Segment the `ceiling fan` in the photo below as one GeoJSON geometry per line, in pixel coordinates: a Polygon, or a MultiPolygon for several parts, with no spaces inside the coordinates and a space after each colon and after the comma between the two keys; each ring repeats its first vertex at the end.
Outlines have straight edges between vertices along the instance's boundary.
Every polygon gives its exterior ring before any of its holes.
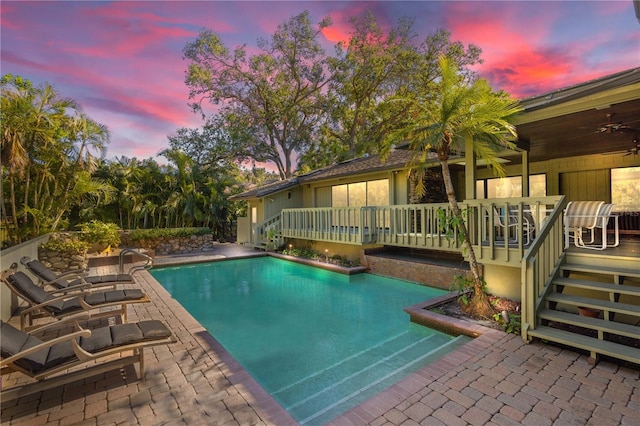
{"type": "Polygon", "coordinates": [[[627,132],[635,132],[638,130],[625,125],[622,121],[614,122],[613,119],[615,113],[607,113],[608,122],[601,124],[597,127],[596,133],[604,133],[627,132]]]}
{"type": "Polygon", "coordinates": [[[640,141],[638,138],[634,138],[632,142],[633,144],[633,146],[627,150],[627,153],[623,156],[627,156],[633,154],[634,156],[638,154],[640,151],[640,141]]]}
{"type": "Polygon", "coordinates": [[[624,156],[628,156],[633,154],[634,156],[640,153],[640,140],[638,137],[634,137],[632,141],[632,145],[629,149],[625,150],[616,151],[608,152],[603,153],[602,155],[615,155],[624,153],[623,157],[624,156]]]}

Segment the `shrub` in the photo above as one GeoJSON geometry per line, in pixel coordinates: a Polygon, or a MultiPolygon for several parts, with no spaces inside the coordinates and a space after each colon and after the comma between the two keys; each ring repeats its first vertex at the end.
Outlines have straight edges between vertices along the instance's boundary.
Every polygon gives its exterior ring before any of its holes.
{"type": "Polygon", "coordinates": [[[115,247],[119,247],[121,239],[117,224],[112,223],[106,223],[96,220],[92,220],[91,222],[80,224],[79,226],[82,232],[81,237],[84,241],[93,244],[103,244],[115,247]]]}
{"type": "MultiPolygon", "coordinates": [[[[458,295],[458,301],[462,303],[467,306],[469,305],[469,297],[474,287],[473,278],[469,276],[457,275],[454,278],[454,282],[450,286],[450,291],[457,291],[458,295]]],[[[482,279],[481,277],[482,289],[486,293],[486,283],[483,277],[482,279]]]]}
{"type": "Polygon", "coordinates": [[[282,254],[287,255],[304,258],[324,262],[330,260],[335,264],[346,267],[352,267],[359,266],[360,263],[359,260],[351,261],[345,257],[336,254],[329,257],[329,258],[324,254],[311,249],[303,248],[291,248],[282,250],[282,254]]]}
{"type": "Polygon", "coordinates": [[[164,238],[186,237],[190,237],[194,235],[206,235],[211,234],[211,230],[206,227],[197,228],[193,227],[191,228],[171,228],[137,229],[131,231],[129,238],[131,242],[137,242],[151,239],[164,238]]]}
{"type": "Polygon", "coordinates": [[[46,243],[42,245],[44,249],[61,253],[76,253],[80,254],[85,252],[89,248],[89,243],[75,238],[68,239],[51,239],[46,243]]]}
{"type": "Polygon", "coordinates": [[[521,315],[517,314],[507,314],[507,321],[500,312],[493,315],[493,319],[501,326],[506,333],[521,335],[521,315]]]}

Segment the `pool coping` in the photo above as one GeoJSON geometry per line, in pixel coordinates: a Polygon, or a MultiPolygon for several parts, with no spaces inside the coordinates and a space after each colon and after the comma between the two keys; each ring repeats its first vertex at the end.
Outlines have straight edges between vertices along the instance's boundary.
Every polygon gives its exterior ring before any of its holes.
{"type": "Polygon", "coordinates": [[[347,275],[352,275],[366,272],[368,268],[364,266],[348,267],[323,262],[274,252],[262,252],[253,254],[246,254],[230,257],[223,256],[215,257],[191,257],[187,256],[179,257],[170,257],[165,259],[157,258],[159,261],[154,263],[154,267],[166,267],[183,265],[186,263],[193,264],[252,258],[263,257],[271,257],[291,261],[297,263],[347,275]]]}
{"type": "Polygon", "coordinates": [[[322,269],[347,275],[352,275],[366,272],[368,268],[364,266],[348,267],[337,265],[315,260],[273,252],[268,252],[267,255],[277,258],[290,261],[297,263],[315,267],[322,269]]]}
{"type": "Polygon", "coordinates": [[[459,297],[458,292],[451,292],[404,308],[404,311],[408,313],[412,322],[441,331],[454,336],[463,335],[474,338],[478,337],[493,329],[470,321],[435,312],[431,309],[433,309],[453,301],[459,297]]]}

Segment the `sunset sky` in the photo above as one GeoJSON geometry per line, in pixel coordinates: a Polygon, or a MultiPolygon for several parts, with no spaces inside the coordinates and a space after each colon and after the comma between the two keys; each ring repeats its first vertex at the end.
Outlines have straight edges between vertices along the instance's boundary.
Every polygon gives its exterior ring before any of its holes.
{"type": "Polygon", "coordinates": [[[89,117],[108,126],[112,134],[106,158],[122,155],[141,159],[155,156],[168,145],[167,137],[181,127],[200,127],[203,121],[188,108],[188,90],[184,83],[187,62],[181,58],[185,43],[195,40],[202,28],[212,29],[231,48],[241,44],[255,48],[258,37],[269,38],[279,24],[308,9],[315,24],[329,14],[334,24],[322,35],[326,53],[332,53],[335,43],[347,38],[349,18],[371,9],[382,28],[393,27],[402,16],[415,19],[414,29],[423,37],[441,28],[451,31],[453,40],[479,45],[484,63],[476,69],[496,89],[503,89],[519,98],[540,94],[623,70],[640,66],[640,24],[635,16],[632,1],[500,1],[496,2],[430,1],[264,1],[260,2],[242,1],[96,1],[38,2],[1,0],[1,73],[20,75],[38,85],[48,81],[62,95],[78,102],[89,117]]]}

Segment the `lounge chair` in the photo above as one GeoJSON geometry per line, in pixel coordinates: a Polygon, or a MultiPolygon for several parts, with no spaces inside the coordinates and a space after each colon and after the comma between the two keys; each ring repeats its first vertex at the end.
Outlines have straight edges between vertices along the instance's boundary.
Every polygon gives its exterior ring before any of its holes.
{"type": "Polygon", "coordinates": [[[41,281],[43,287],[49,285],[58,289],[62,289],[87,284],[95,288],[108,286],[113,287],[117,284],[134,283],[133,277],[129,274],[114,274],[90,276],[86,271],[71,271],[61,274],[57,274],[40,261],[32,258],[25,256],[19,260],[23,265],[41,281]]]}
{"type": "Polygon", "coordinates": [[[3,375],[14,372],[20,372],[38,381],[2,389],[0,394],[2,402],[52,388],[134,364],[139,362],[140,378],[144,379],[144,366],[143,349],[147,347],[175,342],[175,337],[162,321],[150,320],[136,323],[119,324],[90,330],[82,329],[75,321],[75,331],[48,341],[43,341],[33,335],[19,330],[7,323],[0,321],[1,366],[3,375]],[[79,366],[84,368],[60,374],[62,371],[79,366]],[[131,355],[114,357],[128,351],[132,351],[131,355]]]}
{"type": "Polygon", "coordinates": [[[27,302],[31,307],[20,311],[21,326],[22,330],[32,326],[34,318],[40,316],[48,316],[59,319],[85,311],[101,310],[90,317],[94,318],[121,315],[123,323],[127,321],[127,304],[150,302],[149,298],[139,289],[131,289],[100,291],[91,291],[87,290],[79,291],[75,289],[67,290],[59,290],[48,292],[36,284],[24,273],[13,268],[2,272],[1,278],[14,294],[27,302]],[[102,309],[108,307],[120,307],[106,311],[102,309]]]}

